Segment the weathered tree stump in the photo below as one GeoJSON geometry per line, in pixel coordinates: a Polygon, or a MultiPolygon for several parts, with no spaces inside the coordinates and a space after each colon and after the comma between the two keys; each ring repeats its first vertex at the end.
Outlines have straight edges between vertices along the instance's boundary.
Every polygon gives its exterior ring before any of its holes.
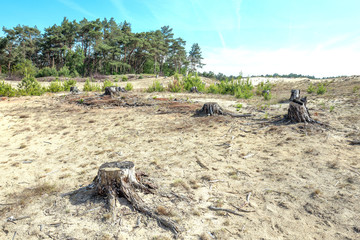
{"type": "Polygon", "coordinates": [[[196,86],[193,86],[190,90],[191,93],[198,93],[199,92],[196,86]]]}
{"type": "Polygon", "coordinates": [[[299,99],[298,100],[300,99],[300,90],[291,90],[291,95],[289,100],[292,101],[295,99],[299,99]]]}
{"type": "Polygon", "coordinates": [[[125,88],[118,87],[114,86],[109,86],[111,87],[107,87],[106,86],[104,95],[109,95],[111,96],[115,95],[119,95],[120,92],[126,92],[125,88]]]}
{"type": "Polygon", "coordinates": [[[116,214],[115,214],[117,202],[119,197],[123,197],[127,199],[137,211],[141,212],[155,219],[168,228],[176,234],[180,232],[179,228],[175,222],[169,219],[157,215],[153,209],[145,204],[145,203],[135,190],[139,189],[147,193],[153,193],[153,186],[149,184],[144,184],[141,178],[141,174],[136,173],[134,163],[129,161],[122,162],[111,162],[102,164],[99,169],[98,173],[93,182],[96,192],[100,195],[108,197],[108,204],[114,220],[116,214]]]}
{"type": "Polygon", "coordinates": [[[314,121],[310,116],[310,114],[307,107],[306,106],[307,101],[307,97],[301,98],[300,100],[300,90],[291,90],[291,98],[289,99],[293,98],[290,103],[289,105],[287,117],[289,119],[293,122],[314,122],[314,121]]]}
{"type": "Polygon", "coordinates": [[[197,112],[200,114],[205,114],[209,116],[218,115],[223,115],[224,113],[224,112],[220,106],[215,102],[208,102],[203,105],[202,109],[197,112]]]}
{"type": "Polygon", "coordinates": [[[70,92],[74,94],[75,94],[79,93],[79,89],[75,86],[71,86],[73,87],[70,87],[70,92]]]}

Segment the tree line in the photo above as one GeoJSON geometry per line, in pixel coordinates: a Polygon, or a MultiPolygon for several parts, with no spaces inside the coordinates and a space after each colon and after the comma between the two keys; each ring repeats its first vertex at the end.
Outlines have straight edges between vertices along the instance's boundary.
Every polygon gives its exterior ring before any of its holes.
{"type": "Polygon", "coordinates": [[[70,21],[65,17],[60,25],[54,25],[44,29],[43,33],[36,27],[20,25],[9,29],[3,26],[4,37],[0,37],[0,73],[24,75],[23,70],[34,71],[43,69],[42,74],[49,74],[53,71],[57,71],[74,76],[92,76],[96,74],[120,74],[133,73],[138,74],[143,73],[171,75],[177,72],[184,73],[188,71],[195,72],[203,66],[200,46],[195,42],[188,54],[185,49],[186,41],[181,38],[174,38],[173,29],[168,26],[161,27],[159,30],[136,33],[132,32],[131,24],[125,21],[118,24],[112,17],[109,21],[106,18],[102,20],[98,19],[90,21],[85,18],[78,22],[76,20],[70,21]]]}

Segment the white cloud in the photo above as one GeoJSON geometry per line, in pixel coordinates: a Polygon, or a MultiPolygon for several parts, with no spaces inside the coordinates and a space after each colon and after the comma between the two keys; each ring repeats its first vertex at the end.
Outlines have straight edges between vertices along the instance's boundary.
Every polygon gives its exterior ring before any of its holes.
{"type": "Polygon", "coordinates": [[[74,10],[78,11],[83,14],[88,16],[95,17],[97,17],[94,14],[88,11],[82,7],[78,4],[70,0],[57,0],[62,3],[68,7],[74,10]]]}
{"type": "Polygon", "coordinates": [[[119,12],[121,16],[120,17],[125,20],[130,21],[132,21],[133,20],[128,13],[128,12],[124,6],[122,2],[122,0],[110,0],[115,7],[116,7],[119,12]]]}
{"type": "Polygon", "coordinates": [[[287,48],[272,50],[256,50],[252,51],[241,48],[232,49],[228,48],[216,49],[210,49],[204,48],[204,58],[203,62],[207,65],[201,70],[206,71],[221,72],[228,75],[237,75],[241,70],[245,76],[252,75],[270,74],[275,73],[283,74],[294,73],[308,75],[312,75],[319,77],[345,75],[360,75],[360,69],[359,63],[360,57],[360,44],[355,45],[353,44],[348,47],[327,48],[321,47],[314,49],[287,48]]]}

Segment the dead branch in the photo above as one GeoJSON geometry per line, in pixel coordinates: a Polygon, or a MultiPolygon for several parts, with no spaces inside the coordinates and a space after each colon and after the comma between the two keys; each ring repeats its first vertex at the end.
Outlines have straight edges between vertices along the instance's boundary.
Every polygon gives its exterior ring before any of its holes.
{"type": "Polygon", "coordinates": [[[196,161],[200,167],[205,169],[208,170],[210,169],[200,161],[196,155],[196,159],[198,159],[196,161]]]}
{"type": "Polygon", "coordinates": [[[360,141],[356,140],[349,140],[347,141],[351,144],[349,145],[360,145],[360,141]]]}
{"type": "Polygon", "coordinates": [[[209,209],[215,211],[224,211],[235,215],[242,216],[244,216],[230,209],[220,208],[215,207],[213,206],[209,206],[209,209]]]}

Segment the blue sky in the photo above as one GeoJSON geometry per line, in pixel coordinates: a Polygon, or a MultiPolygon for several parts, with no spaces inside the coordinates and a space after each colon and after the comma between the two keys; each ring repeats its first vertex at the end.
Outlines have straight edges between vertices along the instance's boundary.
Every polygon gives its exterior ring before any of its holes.
{"type": "Polygon", "coordinates": [[[245,75],[274,73],[285,74],[293,72],[318,76],[349,75],[360,74],[360,15],[358,11],[360,7],[360,1],[356,0],[203,0],[63,0],[15,0],[13,1],[2,1],[2,13],[0,17],[0,25],[10,28],[19,24],[23,25],[36,26],[41,30],[54,24],[60,24],[65,16],[71,20],[80,20],[85,17],[91,20],[98,18],[109,18],[113,17],[119,22],[126,20],[131,23],[134,32],[156,30],[165,25],[169,25],[173,30],[176,37],[181,37],[187,41],[188,50],[194,42],[200,44],[206,66],[201,70],[237,75],[240,71],[245,75]]]}

